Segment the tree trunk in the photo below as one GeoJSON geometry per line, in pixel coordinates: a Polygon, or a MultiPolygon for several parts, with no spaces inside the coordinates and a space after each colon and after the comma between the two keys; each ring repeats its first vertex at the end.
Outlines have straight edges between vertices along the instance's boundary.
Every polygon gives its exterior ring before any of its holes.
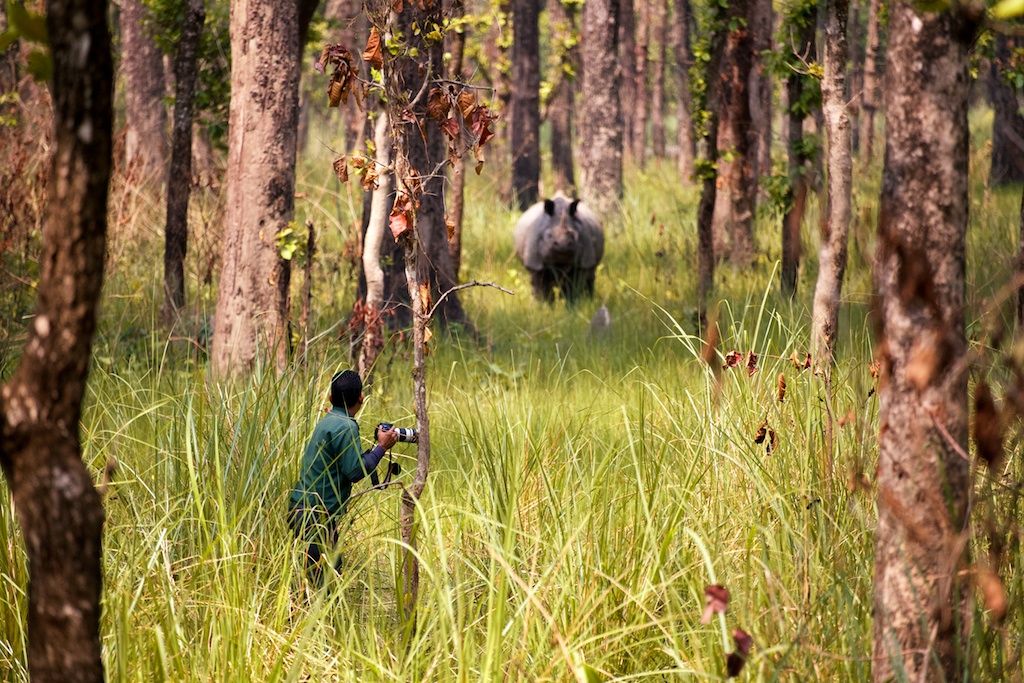
{"type": "Polygon", "coordinates": [[[175,64],[175,98],[171,160],[167,186],[167,208],[165,238],[164,271],[165,298],[163,316],[166,325],[172,323],[178,311],[185,304],[184,261],[187,250],[188,226],[187,216],[191,184],[192,138],[195,86],[198,73],[198,48],[205,17],[204,0],[190,0],[182,24],[175,64]]]}
{"type": "Polygon", "coordinates": [[[618,0],[589,0],[584,4],[581,31],[583,74],[582,98],[585,103],[580,128],[581,195],[583,200],[604,220],[608,221],[622,196],[623,186],[622,159],[622,116],[618,94],[620,90],[619,70],[617,69],[618,37],[617,17],[621,16],[618,0]]]}
{"type": "Polygon", "coordinates": [[[547,6],[555,53],[553,84],[546,113],[550,128],[552,171],[554,179],[554,190],[563,191],[571,196],[576,193],[572,144],[574,132],[573,127],[574,99],[579,62],[579,50],[576,38],[577,29],[575,11],[571,11],[559,0],[549,0],[547,6]]]}
{"type": "MultiPolygon", "coordinates": [[[[619,78],[617,82],[620,95],[620,116],[626,115],[621,103],[629,103],[631,107],[637,99],[635,76],[636,22],[636,0],[617,0],[615,18],[608,21],[617,21],[617,50],[618,70],[604,72],[605,79],[610,74],[615,73],[619,78]]],[[[622,159],[635,159],[635,144],[633,138],[633,129],[630,121],[625,120],[620,142],[622,149],[622,159]]],[[[585,54],[587,42],[581,34],[581,40],[584,52],[584,79],[588,79],[585,54]]],[[[584,3],[584,24],[586,21],[586,3],[584,3]]],[[[588,102],[584,94],[583,102],[588,102]]],[[[586,32],[585,24],[582,31],[586,32]]]]}
{"type": "Polygon", "coordinates": [[[720,73],[726,49],[727,32],[723,29],[716,29],[712,37],[711,52],[705,73],[706,86],[705,103],[708,115],[705,125],[705,154],[709,169],[704,171],[702,182],[702,190],[697,213],[697,232],[698,236],[697,257],[698,281],[697,286],[698,313],[702,328],[707,322],[707,302],[713,287],[716,257],[713,240],[713,219],[718,183],[717,177],[719,114],[721,107],[721,92],[725,80],[713,76],[720,73]]]}
{"type": "Polygon", "coordinates": [[[211,361],[214,372],[220,375],[245,373],[264,357],[281,369],[287,364],[287,284],[290,278],[289,263],[282,259],[274,238],[293,220],[298,101],[298,5],[286,3],[264,4],[238,0],[231,7],[232,77],[224,244],[211,361]]]}
{"type": "Polygon", "coordinates": [[[512,124],[511,139],[513,159],[512,164],[512,194],[520,210],[537,203],[540,174],[540,155],[539,136],[540,118],[539,9],[538,0],[512,0],[514,38],[512,48],[512,124]]]}
{"type": "MultiPolygon", "coordinates": [[[[394,184],[392,175],[388,173],[380,175],[377,188],[372,193],[370,216],[363,242],[362,264],[366,282],[366,291],[363,315],[363,337],[357,364],[357,371],[366,383],[372,383],[372,369],[384,344],[383,326],[384,294],[385,278],[380,263],[381,249],[394,199],[394,184]]],[[[389,118],[385,111],[381,111],[376,122],[374,140],[378,168],[384,168],[390,165],[392,140],[389,118]]]]}
{"type": "MultiPolygon", "coordinates": [[[[408,111],[426,122],[422,131],[392,116],[391,121],[396,148],[396,191],[402,191],[397,163],[402,158],[397,149],[399,136],[405,136],[407,163],[420,177],[422,192],[416,212],[416,241],[421,252],[419,282],[429,283],[432,301],[442,301],[436,314],[442,326],[461,324],[472,330],[472,325],[461,304],[459,297],[454,293],[441,300],[441,295],[457,285],[452,267],[444,205],[444,177],[441,166],[447,156],[446,142],[438,124],[427,119],[426,106],[427,97],[425,93],[408,111]]],[[[385,270],[385,305],[395,305],[395,322],[404,327],[415,322],[413,304],[408,295],[409,282],[403,257],[406,246],[385,238],[384,255],[390,257],[391,265],[385,270]]],[[[427,73],[428,62],[436,71],[443,64],[443,49],[441,43],[425,47],[420,36],[409,40],[411,46],[418,48],[419,57],[405,59],[401,77],[407,91],[414,97],[425,79],[437,79],[437,71],[427,73]]],[[[422,25],[430,21],[441,23],[441,4],[436,2],[424,11],[407,6],[398,19],[403,35],[412,36],[412,21],[422,25]]]]}
{"type": "Polygon", "coordinates": [[[760,177],[771,174],[772,122],[772,78],[768,71],[767,59],[772,47],[772,37],[774,18],[771,0],[753,0],[753,13],[751,27],[753,48],[755,53],[749,81],[751,117],[754,139],[754,149],[752,162],[751,181],[754,185],[750,192],[756,205],[757,189],[760,177]]]}
{"type": "Polygon", "coordinates": [[[874,146],[874,119],[880,98],[878,88],[880,77],[878,69],[879,35],[879,0],[870,0],[869,3],[863,75],[863,83],[860,112],[860,130],[859,137],[861,160],[866,165],[872,161],[874,146]]]}
{"type": "MultiPolygon", "coordinates": [[[[459,155],[452,161],[451,176],[447,205],[449,222],[453,225],[448,240],[448,246],[454,280],[460,282],[462,234],[463,230],[465,179],[466,165],[464,155],[459,155]]],[[[447,53],[451,55],[447,77],[451,80],[461,82],[463,78],[463,65],[467,26],[460,32],[449,30],[445,36],[447,53]]],[[[452,22],[465,16],[464,0],[453,0],[449,12],[452,22]]],[[[460,149],[466,146],[460,145],[460,149]]]]}
{"type": "Polygon", "coordinates": [[[631,129],[630,140],[631,160],[641,169],[645,168],[649,97],[648,78],[648,56],[651,4],[658,0],[639,0],[635,38],[633,70],[634,88],[634,99],[630,108],[624,110],[624,119],[626,110],[632,113],[632,119],[626,119],[627,128],[631,129]]]}
{"type": "Polygon", "coordinates": [[[167,116],[163,101],[166,85],[162,54],[145,26],[146,9],[140,0],[122,0],[120,16],[121,46],[121,69],[124,79],[126,131],[125,136],[125,167],[127,173],[139,173],[143,179],[163,182],[167,148],[167,116]]]}
{"type": "Polygon", "coordinates": [[[995,58],[990,62],[989,77],[989,89],[994,112],[992,131],[991,162],[989,185],[993,187],[1024,181],[1024,117],[1020,116],[1017,89],[1004,79],[1003,72],[1012,67],[1010,61],[1017,46],[1017,39],[996,32],[995,41],[995,58]]]}
{"type": "Polygon", "coordinates": [[[18,368],[0,391],[0,465],[12,496],[25,543],[29,569],[27,621],[29,678],[36,683],[99,682],[105,680],[100,637],[103,507],[88,470],[81,458],[79,426],[103,277],[108,188],[112,159],[112,96],[114,76],[105,0],[50,1],[47,7],[47,25],[53,69],[52,92],[55,148],[50,164],[49,197],[42,238],[41,269],[35,315],[18,368]]]}
{"type": "Polygon", "coordinates": [[[676,141],[678,148],[677,167],[681,180],[687,184],[694,181],[694,160],[696,156],[696,142],[694,134],[692,116],[692,98],[690,84],[690,70],[694,63],[694,59],[690,38],[690,30],[691,12],[689,0],[675,0],[673,17],[672,38],[675,57],[675,68],[677,99],[677,134],[676,141]]]}
{"type": "Polygon", "coordinates": [[[874,276],[880,299],[881,335],[878,346],[881,363],[877,528],[874,585],[874,680],[886,681],[897,675],[911,681],[959,681],[965,653],[960,649],[966,625],[959,612],[967,592],[966,577],[959,571],[966,545],[970,464],[961,454],[968,450],[967,372],[961,361],[965,352],[965,239],[968,220],[968,49],[978,21],[944,12],[919,11],[902,0],[890,6],[885,95],[887,143],[878,221],[878,243],[874,276]]]}
{"type": "Polygon", "coordinates": [[[859,125],[860,97],[863,86],[863,60],[860,45],[861,38],[860,11],[862,0],[852,0],[848,26],[849,76],[847,83],[847,109],[851,122],[851,147],[854,153],[859,153],[859,125]]]}
{"type": "MultiPolygon", "coordinates": [[[[788,133],[786,137],[789,171],[790,195],[790,205],[783,219],[781,271],[780,276],[782,293],[795,298],[802,249],[801,235],[807,200],[811,187],[810,169],[803,142],[803,127],[807,112],[801,103],[806,85],[806,75],[794,71],[789,74],[786,85],[787,103],[786,118],[788,133]]],[[[790,51],[797,56],[810,54],[814,39],[814,24],[797,22],[797,28],[792,29],[790,51]]]]}
{"type": "Polygon", "coordinates": [[[753,43],[751,33],[745,28],[751,24],[755,0],[732,0],[728,3],[727,20],[732,28],[728,32],[723,60],[718,139],[718,175],[721,180],[714,211],[713,231],[716,258],[726,257],[737,267],[744,267],[752,262],[754,253],[753,232],[753,217],[755,205],[752,190],[756,189],[752,175],[756,138],[751,116],[748,84],[753,63],[753,43]]]}
{"type": "Polygon", "coordinates": [[[667,26],[666,21],[667,11],[666,4],[667,0],[654,0],[651,28],[651,40],[654,44],[654,54],[651,67],[652,71],[651,84],[651,117],[652,143],[653,153],[656,158],[664,158],[666,154],[666,139],[664,115],[664,88],[667,26]]]}
{"type": "Polygon", "coordinates": [[[852,166],[851,127],[847,112],[846,67],[848,52],[846,31],[849,12],[848,0],[829,0],[826,6],[827,15],[824,42],[824,75],[822,84],[823,108],[826,125],[827,147],[827,208],[825,220],[821,222],[822,228],[818,275],[813,304],[811,339],[811,351],[815,366],[829,375],[834,358],[839,320],[839,309],[847,258],[847,246],[851,213],[852,166]]]}

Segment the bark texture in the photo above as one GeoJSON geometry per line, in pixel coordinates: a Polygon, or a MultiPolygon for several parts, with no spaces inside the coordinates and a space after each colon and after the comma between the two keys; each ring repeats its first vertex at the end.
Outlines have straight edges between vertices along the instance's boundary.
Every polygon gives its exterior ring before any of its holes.
{"type": "Polygon", "coordinates": [[[693,181],[694,169],[694,161],[696,157],[696,141],[693,128],[692,113],[693,106],[690,85],[690,70],[695,62],[692,50],[690,25],[692,17],[689,0],[674,0],[672,35],[672,40],[675,57],[675,76],[677,99],[677,130],[676,143],[678,148],[677,159],[677,167],[681,180],[687,184],[693,181]]]}
{"type": "Polygon", "coordinates": [[[581,42],[582,46],[583,76],[582,100],[587,104],[583,109],[580,126],[580,196],[606,222],[612,214],[623,193],[622,138],[623,131],[621,105],[617,94],[620,88],[620,73],[617,68],[619,0],[587,0],[583,10],[581,42]]]}
{"type": "Polygon", "coordinates": [[[967,375],[960,361],[965,351],[965,238],[968,219],[968,49],[977,24],[949,13],[919,11],[906,1],[891,5],[886,73],[886,156],[878,223],[878,244],[874,274],[880,305],[881,336],[878,355],[881,362],[877,528],[874,581],[874,680],[882,682],[898,675],[912,681],[959,681],[962,666],[960,606],[966,590],[965,579],[958,571],[966,544],[965,528],[970,486],[969,462],[956,451],[967,451],[967,375]]]}
{"type": "Polygon", "coordinates": [[[231,7],[232,93],[230,108],[225,229],[211,361],[216,375],[238,374],[250,371],[257,361],[266,359],[281,368],[287,363],[287,288],[290,272],[275,243],[275,236],[293,220],[298,108],[298,4],[270,3],[240,0],[231,7]]]}
{"type": "Polygon", "coordinates": [[[187,216],[192,174],[192,135],[195,88],[198,72],[198,49],[205,16],[204,0],[190,0],[183,20],[175,63],[175,100],[170,170],[168,175],[164,265],[165,301],[163,315],[166,322],[172,322],[176,312],[185,304],[184,261],[187,252],[188,224],[187,216]]]}
{"type": "Polygon", "coordinates": [[[756,185],[752,166],[756,152],[756,134],[751,117],[749,86],[751,70],[753,66],[753,42],[751,33],[746,27],[751,24],[755,0],[731,0],[726,11],[730,29],[727,34],[722,66],[718,139],[718,175],[721,180],[715,203],[713,227],[716,258],[727,258],[737,267],[747,266],[754,258],[753,229],[756,185]]]}
{"type": "Polygon", "coordinates": [[[125,164],[130,173],[137,170],[143,178],[163,181],[164,166],[167,156],[167,116],[163,101],[166,85],[162,53],[157,47],[145,24],[146,10],[141,0],[122,0],[120,5],[121,67],[125,85],[125,164]]]}
{"type": "Polygon", "coordinates": [[[992,132],[992,148],[989,186],[998,186],[1024,181],[1024,119],[1019,112],[1020,108],[1018,94],[1015,87],[1006,81],[1003,72],[1008,66],[1019,39],[996,33],[995,39],[995,58],[991,60],[989,74],[989,88],[994,114],[992,132]]]}
{"type": "Polygon", "coordinates": [[[540,98],[539,9],[538,0],[512,0],[514,41],[512,47],[512,99],[512,126],[511,137],[513,157],[512,170],[512,194],[519,208],[524,209],[537,202],[540,173],[540,148],[539,139],[540,117],[540,98]]]}
{"type": "Polygon", "coordinates": [[[89,472],[81,459],[79,424],[103,278],[108,187],[112,161],[112,96],[114,76],[105,0],[50,0],[46,11],[54,76],[52,82],[55,150],[50,164],[49,201],[44,226],[37,308],[19,366],[0,392],[0,467],[9,486],[24,538],[29,565],[28,606],[28,672],[32,682],[100,682],[105,680],[100,637],[103,507],[89,472]]]}
{"type": "Polygon", "coordinates": [[[824,74],[822,90],[827,143],[827,203],[825,219],[821,222],[822,232],[819,253],[819,269],[813,304],[811,334],[811,351],[816,367],[827,373],[831,372],[838,333],[840,304],[847,259],[847,247],[851,214],[852,162],[851,126],[846,105],[846,66],[848,54],[847,34],[848,0],[827,0],[824,45],[824,74]]]}
{"type": "Polygon", "coordinates": [[[570,196],[576,195],[576,188],[572,144],[574,133],[574,102],[576,90],[576,75],[579,71],[579,49],[574,38],[576,31],[576,15],[559,0],[548,0],[548,14],[554,41],[553,85],[546,111],[546,117],[550,125],[551,163],[555,192],[545,193],[552,196],[559,190],[570,196]]]}

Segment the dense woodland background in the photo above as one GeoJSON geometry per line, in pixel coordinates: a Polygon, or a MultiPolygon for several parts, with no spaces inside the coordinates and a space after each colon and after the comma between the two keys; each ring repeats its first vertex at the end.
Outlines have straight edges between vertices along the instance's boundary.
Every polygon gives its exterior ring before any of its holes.
{"type": "Polygon", "coordinates": [[[1019,7],[845,0],[623,0],[397,3],[160,0],[5,2],[0,13],[0,467],[0,680],[616,680],[655,679],[1021,681],[1024,673],[1020,434],[1024,400],[1024,343],[1020,340],[1024,159],[1019,7]],[[363,434],[379,419],[420,429],[420,443],[396,447],[401,485],[355,497],[341,545],[346,570],[323,590],[309,585],[283,513],[305,441],[324,407],[331,374],[355,366],[368,382],[363,434]],[[602,216],[607,242],[593,300],[536,302],[512,246],[512,224],[527,206],[558,191],[581,197],[602,216]]]}

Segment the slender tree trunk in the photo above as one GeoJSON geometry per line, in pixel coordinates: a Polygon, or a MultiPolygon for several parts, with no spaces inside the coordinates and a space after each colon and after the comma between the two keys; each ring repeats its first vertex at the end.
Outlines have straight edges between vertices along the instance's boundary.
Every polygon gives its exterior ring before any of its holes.
{"type": "MultiPolygon", "coordinates": [[[[794,72],[789,75],[786,85],[787,101],[786,118],[788,133],[786,137],[788,156],[791,203],[783,219],[781,273],[781,291],[791,298],[795,297],[802,250],[801,235],[807,200],[811,187],[809,160],[803,147],[803,130],[806,114],[801,102],[806,84],[804,75],[794,72]]],[[[790,48],[795,55],[808,55],[814,40],[814,25],[809,23],[803,25],[793,34],[790,48]]]]}
{"type": "Polygon", "coordinates": [[[627,127],[631,130],[630,139],[631,160],[642,170],[646,165],[646,151],[647,127],[649,118],[648,57],[651,5],[655,0],[639,0],[637,16],[638,20],[636,28],[632,77],[634,81],[634,99],[631,106],[624,110],[632,115],[625,120],[627,127]]]}
{"type": "Polygon", "coordinates": [[[697,288],[698,312],[702,327],[707,323],[707,302],[713,287],[716,258],[713,239],[713,221],[718,182],[717,174],[718,148],[719,112],[721,108],[721,93],[724,83],[722,79],[710,76],[720,73],[726,49],[727,36],[725,30],[716,30],[712,37],[711,52],[705,75],[707,85],[705,94],[708,117],[705,124],[706,161],[711,170],[705,171],[702,182],[702,190],[697,213],[697,231],[698,235],[697,262],[698,279],[697,288]]]}
{"type": "MultiPolygon", "coordinates": [[[[394,187],[393,176],[389,173],[379,176],[377,189],[373,190],[369,220],[363,243],[362,263],[366,282],[365,306],[363,313],[363,338],[357,364],[358,374],[368,383],[372,382],[371,371],[384,344],[382,312],[385,304],[384,293],[384,271],[380,264],[381,249],[394,199],[394,187]]],[[[392,141],[388,113],[381,111],[376,121],[374,139],[378,168],[390,166],[392,141]]]]}
{"type": "Polygon", "coordinates": [[[513,158],[512,169],[512,194],[519,208],[524,209],[537,202],[540,173],[540,153],[539,138],[540,116],[539,9],[538,0],[512,0],[514,40],[512,47],[512,117],[511,137],[513,158]]]}
{"type": "MultiPolygon", "coordinates": [[[[463,232],[465,173],[466,165],[464,156],[460,155],[452,161],[451,176],[447,201],[448,219],[452,226],[448,241],[448,245],[453,275],[456,282],[460,281],[462,236],[463,232]]],[[[445,37],[447,43],[446,52],[452,56],[449,62],[448,79],[460,82],[463,78],[463,63],[468,27],[464,27],[460,32],[449,30],[445,37]]],[[[465,16],[464,0],[452,0],[449,15],[453,22],[465,16]]]]}
{"type": "Polygon", "coordinates": [[[713,231],[716,257],[728,257],[736,267],[744,267],[752,261],[754,253],[753,222],[755,204],[752,190],[756,189],[752,178],[756,136],[751,118],[748,84],[753,63],[753,46],[751,33],[745,27],[750,25],[755,0],[729,0],[727,12],[731,29],[728,33],[723,61],[718,139],[720,187],[716,197],[713,231]]]}
{"type": "Polygon", "coordinates": [[[757,191],[760,177],[771,173],[772,123],[772,80],[768,70],[767,59],[772,46],[772,36],[774,17],[771,0],[753,0],[753,13],[751,27],[753,47],[755,54],[750,76],[750,103],[754,140],[754,152],[751,181],[754,186],[751,191],[756,205],[757,191]]]}
{"type": "Polygon", "coordinates": [[[848,28],[849,63],[849,73],[847,93],[848,111],[851,121],[851,146],[854,153],[859,153],[859,144],[860,97],[863,86],[863,54],[860,48],[861,37],[860,12],[862,0],[852,0],[851,5],[848,28]]]}
{"type": "MultiPolygon", "coordinates": [[[[635,61],[636,37],[636,13],[635,0],[618,0],[616,14],[618,25],[617,35],[618,73],[619,77],[618,84],[620,103],[629,103],[631,107],[636,101],[635,61]]],[[[633,138],[633,129],[630,121],[624,119],[624,128],[621,136],[622,154],[623,160],[635,158],[635,144],[633,138]]],[[[584,52],[586,49],[586,42],[581,35],[584,52]]],[[[620,110],[625,116],[625,109],[620,105],[620,110]]],[[[587,78],[585,65],[584,79],[587,78]]],[[[588,101],[584,95],[583,102],[588,101]]],[[[584,16],[587,11],[584,6],[584,16]]],[[[586,56],[583,61],[586,65],[586,56]]]]}
{"type": "Polygon", "coordinates": [[[25,544],[29,571],[27,590],[28,674],[33,683],[103,682],[104,674],[100,633],[104,508],[81,456],[79,426],[103,277],[108,188],[112,162],[112,100],[114,76],[105,0],[50,0],[46,10],[53,78],[51,83],[55,148],[50,162],[49,197],[43,231],[37,308],[20,362],[12,377],[0,390],[0,467],[11,493],[25,544]]]}
{"type": "Polygon", "coordinates": [[[667,0],[653,0],[653,13],[651,25],[651,40],[654,44],[654,56],[652,61],[651,94],[651,116],[652,144],[654,156],[663,159],[666,155],[666,137],[664,115],[665,104],[664,99],[666,43],[666,37],[668,33],[666,22],[667,14],[667,0]]]}
{"type": "Polygon", "coordinates": [[[221,375],[246,373],[264,355],[281,369],[287,364],[287,283],[290,278],[288,263],[281,257],[274,238],[293,220],[298,100],[298,4],[281,3],[269,5],[246,0],[236,0],[231,9],[232,67],[232,96],[230,105],[228,175],[224,244],[211,361],[215,373],[221,375]]]}
{"type": "Polygon", "coordinates": [[[575,12],[571,12],[560,0],[549,0],[547,7],[550,24],[554,39],[555,62],[553,66],[555,72],[554,83],[547,108],[547,117],[550,127],[552,170],[554,178],[554,188],[573,196],[576,191],[572,144],[573,138],[574,98],[576,86],[576,75],[579,70],[579,50],[575,38],[577,33],[575,12]]]}
{"type": "Polygon", "coordinates": [[[997,32],[995,39],[995,58],[990,62],[989,77],[989,90],[994,112],[992,131],[991,164],[989,179],[989,186],[997,186],[1024,181],[1024,118],[1020,114],[1020,106],[1016,89],[1004,79],[1003,72],[1012,67],[1010,63],[1014,51],[1017,47],[1017,39],[997,32]]]}
{"type": "Polygon", "coordinates": [[[690,39],[690,30],[691,12],[689,0],[675,0],[674,7],[672,37],[674,54],[677,97],[677,133],[676,142],[678,147],[677,166],[681,180],[687,184],[693,181],[694,169],[694,160],[696,156],[696,142],[694,134],[692,116],[692,98],[690,84],[690,70],[694,63],[694,59],[690,39]]]}
{"type": "Polygon", "coordinates": [[[874,118],[880,101],[878,88],[880,77],[878,67],[879,39],[879,0],[869,0],[867,31],[863,75],[863,85],[860,112],[860,130],[859,137],[861,157],[864,164],[869,164],[872,160],[874,149],[874,118]]]}
{"type": "Polygon", "coordinates": [[[187,250],[188,230],[188,207],[191,187],[192,135],[195,87],[198,68],[198,48],[205,17],[204,0],[190,0],[182,24],[175,64],[175,99],[171,159],[167,188],[167,209],[165,239],[164,270],[165,299],[163,313],[164,323],[172,323],[178,310],[185,305],[184,262],[187,250]]]}
{"type": "Polygon", "coordinates": [[[882,682],[897,676],[912,681],[959,681],[965,665],[961,638],[968,627],[960,611],[968,590],[961,567],[966,547],[970,465],[960,454],[968,450],[967,368],[960,362],[965,352],[965,239],[968,220],[968,48],[980,19],[915,9],[908,1],[890,4],[885,97],[887,145],[878,223],[875,283],[880,299],[881,335],[878,346],[883,375],[880,384],[878,508],[874,585],[874,680],[882,682]]]}
{"type": "Polygon", "coordinates": [[[122,0],[120,16],[121,48],[121,68],[125,83],[125,111],[126,123],[125,146],[125,167],[130,170],[135,169],[146,179],[155,179],[162,183],[167,151],[167,116],[163,101],[166,85],[162,54],[145,26],[146,9],[140,0],[122,0]]]}
{"type": "Polygon", "coordinates": [[[813,303],[811,350],[815,365],[827,374],[831,372],[838,332],[840,303],[847,258],[847,246],[851,213],[852,166],[851,127],[846,107],[846,67],[848,52],[846,30],[849,11],[848,0],[828,0],[824,47],[824,74],[822,89],[827,141],[827,209],[822,228],[818,276],[813,303]]]}
{"type": "Polygon", "coordinates": [[[622,159],[622,113],[617,95],[620,91],[618,63],[618,33],[617,18],[626,13],[620,11],[619,0],[588,0],[584,5],[582,22],[583,100],[586,104],[580,126],[581,189],[582,198],[605,222],[610,218],[622,196],[623,186],[622,159]]]}

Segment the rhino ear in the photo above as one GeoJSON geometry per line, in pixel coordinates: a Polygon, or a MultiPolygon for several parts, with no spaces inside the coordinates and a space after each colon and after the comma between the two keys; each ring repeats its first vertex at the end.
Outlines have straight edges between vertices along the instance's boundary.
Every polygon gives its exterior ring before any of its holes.
{"type": "Polygon", "coordinates": [[[571,218],[576,216],[577,206],[580,200],[576,199],[576,200],[572,201],[568,209],[568,214],[571,218]]]}
{"type": "Polygon", "coordinates": [[[551,199],[544,199],[544,210],[547,215],[553,216],[555,212],[555,202],[551,199]]]}

